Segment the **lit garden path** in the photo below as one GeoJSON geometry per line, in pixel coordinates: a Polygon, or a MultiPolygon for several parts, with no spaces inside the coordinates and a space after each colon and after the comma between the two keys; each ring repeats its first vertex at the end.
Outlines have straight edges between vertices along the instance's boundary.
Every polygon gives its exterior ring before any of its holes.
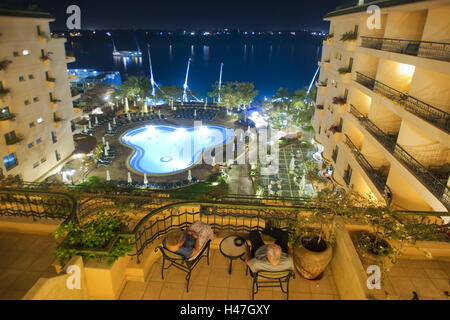
{"type": "Polygon", "coordinates": [[[228,193],[231,195],[237,195],[235,194],[244,195],[254,195],[254,190],[252,181],[249,175],[249,168],[247,164],[243,165],[232,165],[229,175],[229,189],[228,193]]]}
{"type": "MultiPolygon", "coordinates": [[[[281,184],[281,195],[277,195],[276,191],[272,196],[291,197],[310,196],[314,196],[316,192],[314,186],[306,181],[304,191],[299,193],[300,188],[299,187],[294,180],[294,174],[291,174],[289,168],[292,155],[294,155],[296,163],[296,171],[299,172],[298,177],[295,181],[300,182],[305,170],[304,166],[305,160],[305,155],[301,147],[297,144],[293,144],[280,149],[279,152],[279,170],[277,175],[261,176],[259,180],[264,189],[264,195],[269,196],[268,186],[272,180],[280,180],[281,184]],[[299,156],[296,157],[298,151],[299,156]]],[[[272,189],[277,188],[272,184],[272,189]]]]}

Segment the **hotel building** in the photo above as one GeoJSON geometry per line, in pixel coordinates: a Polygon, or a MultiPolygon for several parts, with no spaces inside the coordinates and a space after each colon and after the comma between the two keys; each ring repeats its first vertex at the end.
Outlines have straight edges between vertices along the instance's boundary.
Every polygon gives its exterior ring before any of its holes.
{"type": "Polygon", "coordinates": [[[67,63],[74,62],[75,58],[66,56],[65,46],[66,38],[51,37],[49,23],[55,20],[50,14],[30,11],[14,11],[0,9],[0,176],[18,176],[24,181],[35,181],[44,176],[50,170],[55,168],[71,155],[74,149],[71,127],[71,121],[74,117],[72,98],[67,71],[67,63]]]}
{"type": "Polygon", "coordinates": [[[394,209],[447,212],[450,204],[449,193],[450,153],[450,1],[431,0],[427,1],[398,0],[382,1],[360,1],[340,7],[325,16],[325,20],[330,22],[329,36],[323,43],[320,75],[316,84],[318,88],[315,113],[312,121],[315,131],[315,140],[324,147],[322,156],[328,168],[332,168],[334,183],[391,204],[394,209]],[[374,25],[376,21],[366,9],[372,4],[380,7],[379,26],[374,25]]]}

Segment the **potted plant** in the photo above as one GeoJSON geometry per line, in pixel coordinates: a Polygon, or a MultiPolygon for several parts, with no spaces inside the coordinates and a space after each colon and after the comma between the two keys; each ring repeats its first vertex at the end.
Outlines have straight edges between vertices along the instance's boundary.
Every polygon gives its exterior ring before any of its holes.
{"type": "Polygon", "coordinates": [[[335,220],[336,216],[341,214],[349,207],[348,203],[351,199],[350,195],[342,190],[333,191],[328,189],[324,189],[318,193],[317,197],[313,199],[314,209],[312,213],[308,216],[299,216],[297,223],[291,231],[291,240],[293,243],[293,249],[294,263],[297,270],[304,278],[312,280],[320,278],[331,260],[333,253],[333,246],[335,239],[335,220]]]}

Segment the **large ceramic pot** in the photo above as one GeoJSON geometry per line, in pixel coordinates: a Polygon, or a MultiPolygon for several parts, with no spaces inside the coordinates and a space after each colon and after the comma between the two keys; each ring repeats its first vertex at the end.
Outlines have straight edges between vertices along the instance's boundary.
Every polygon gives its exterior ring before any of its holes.
{"type": "Polygon", "coordinates": [[[384,269],[388,270],[392,267],[392,263],[387,256],[381,256],[370,251],[359,245],[358,244],[363,236],[373,241],[377,241],[377,246],[382,246],[387,249],[392,249],[391,245],[383,239],[376,239],[375,235],[369,232],[365,231],[360,231],[352,233],[352,239],[355,245],[356,250],[364,267],[366,268],[371,265],[377,265],[384,269]]]}
{"type": "Polygon", "coordinates": [[[331,261],[333,249],[327,242],[322,239],[319,241],[318,236],[308,237],[299,237],[294,244],[293,251],[295,265],[298,272],[306,279],[316,279],[321,277],[325,269],[331,261]]]}

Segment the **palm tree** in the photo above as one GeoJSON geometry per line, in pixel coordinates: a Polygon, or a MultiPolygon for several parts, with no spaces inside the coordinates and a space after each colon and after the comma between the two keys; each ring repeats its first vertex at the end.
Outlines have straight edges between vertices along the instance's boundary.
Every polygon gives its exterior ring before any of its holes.
{"type": "Polygon", "coordinates": [[[151,87],[149,79],[146,77],[136,77],[132,76],[127,79],[119,88],[118,95],[125,99],[125,112],[129,113],[129,104],[128,99],[132,99],[136,106],[136,100],[141,99],[139,98],[145,99],[150,95],[151,87]]]}

